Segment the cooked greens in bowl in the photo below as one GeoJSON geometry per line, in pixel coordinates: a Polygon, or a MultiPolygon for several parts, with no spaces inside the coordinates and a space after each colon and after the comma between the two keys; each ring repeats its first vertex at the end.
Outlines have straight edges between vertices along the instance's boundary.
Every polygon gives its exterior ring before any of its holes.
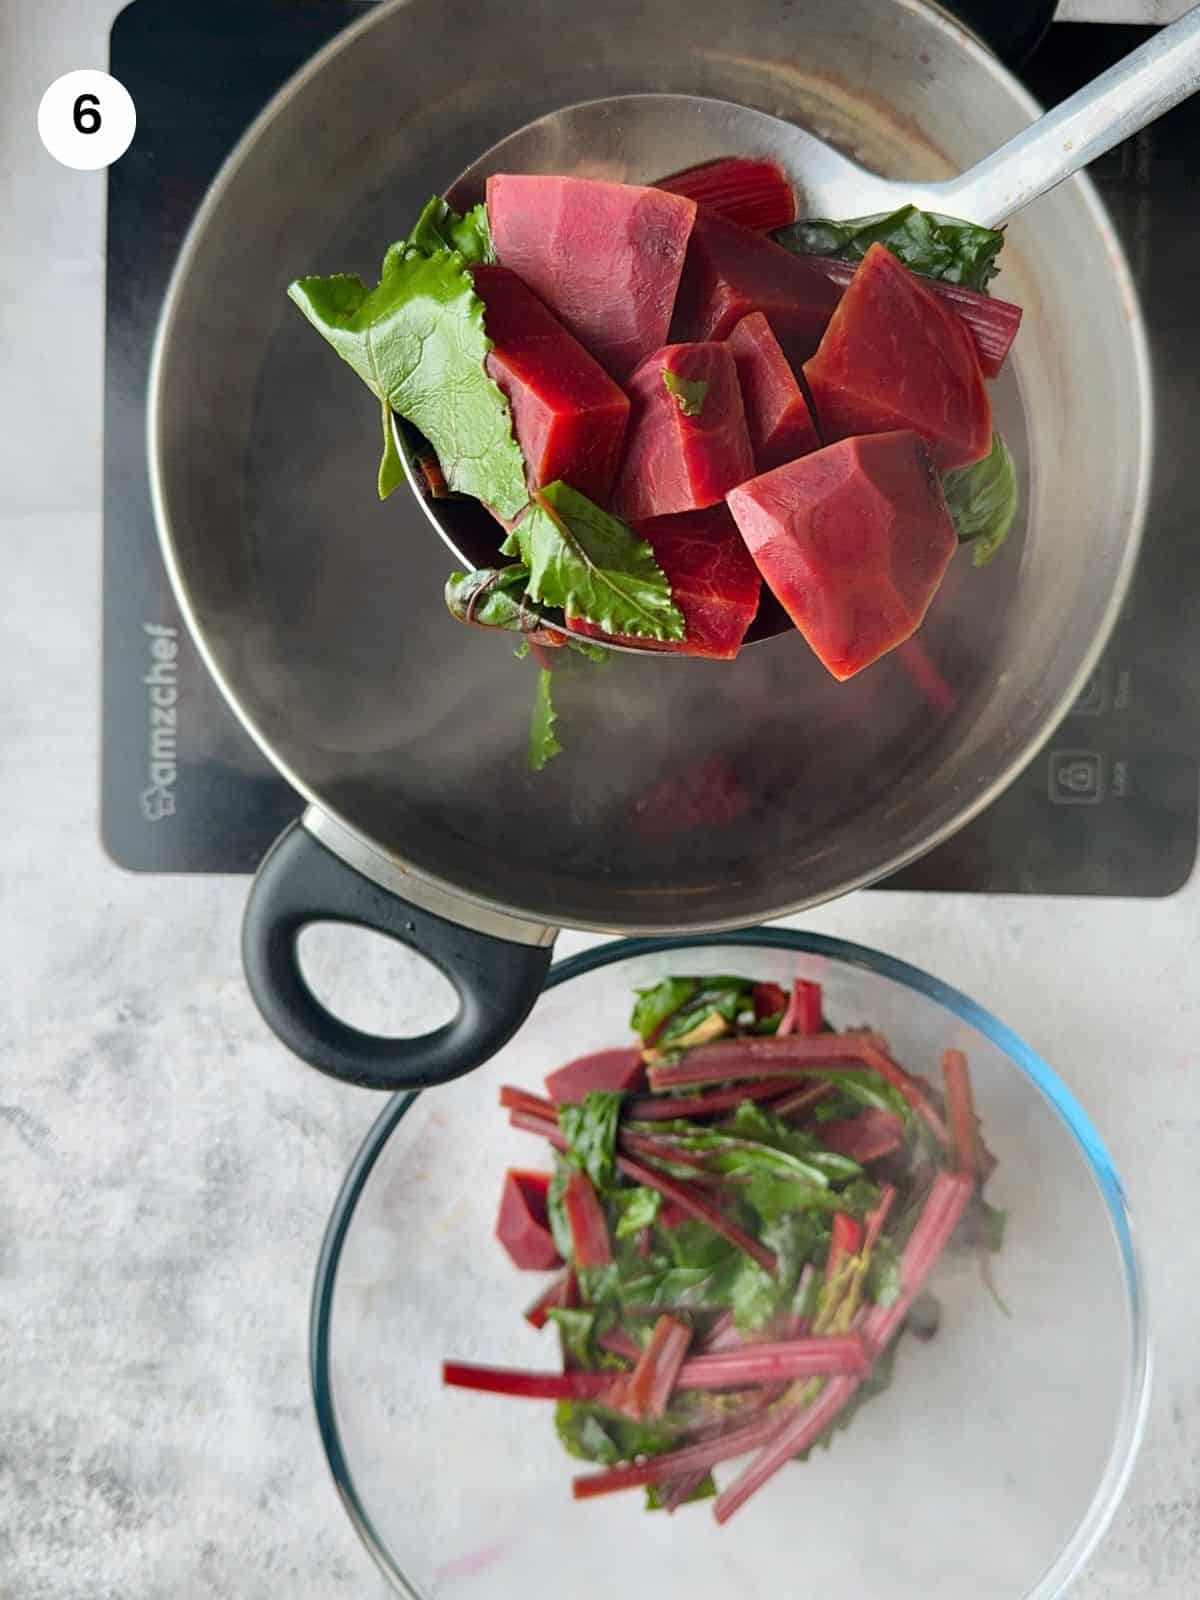
{"type": "Polygon", "coordinates": [[[790,989],[742,976],[673,974],[635,993],[631,1022],[640,1042],[579,1056],[546,1076],[547,1098],[510,1084],[499,1091],[511,1125],[544,1139],[556,1156],[554,1172],[510,1168],[504,1176],[496,1233],[515,1265],[526,1270],[562,1269],[525,1313],[527,1322],[557,1331],[561,1367],[550,1373],[447,1360],[444,1383],[513,1397],[557,1401],[556,1428],[567,1452],[606,1469],[574,1477],[575,1499],[645,1487],[647,1509],[669,1511],[712,1495],[717,1522],[724,1523],[790,1461],[832,1441],[868,1398],[890,1384],[898,1340],[912,1319],[921,1337],[932,1338],[941,1314],[927,1286],[947,1248],[969,1242],[985,1253],[999,1248],[1006,1217],[982,1196],[995,1165],[977,1118],[966,1055],[952,1047],[941,1054],[944,1093],[894,1060],[888,1040],[866,1026],[836,1030],[825,1016],[821,985],[799,976],[790,989]],[[718,1493],[713,1469],[745,1463],[718,1493]]]}
{"type": "Polygon", "coordinates": [[[321,1430],[340,1491],[365,1541],[401,1593],[431,1598],[488,1595],[570,1582],[572,1595],[597,1600],[614,1589],[710,1596],[768,1591],[794,1573],[829,1600],[1060,1596],[1109,1522],[1135,1455],[1147,1397],[1148,1355],[1140,1276],[1119,1183],[1097,1134],[1051,1069],[997,1020],[936,980],[889,957],[819,937],[763,929],[737,937],[613,943],[558,965],[529,1023],[496,1060],[459,1084],[392,1102],[363,1147],[331,1221],[313,1302],[313,1374],[321,1430]],[[533,1166],[539,1147],[495,1110],[501,1087],[545,1099],[547,1074],[578,1056],[639,1043],[627,1026],[630,995],[680,973],[710,979],[737,972],[790,993],[799,962],[802,981],[820,985],[825,1016],[840,1031],[868,1023],[906,1068],[939,1063],[946,1049],[966,1055],[984,1144],[994,1163],[986,1200],[1008,1216],[1003,1251],[992,1259],[1007,1316],[981,1283],[976,1249],[948,1249],[929,1282],[941,1310],[933,1341],[900,1340],[890,1382],[812,1464],[776,1471],[723,1528],[700,1506],[642,1517],[624,1493],[572,1503],[565,1465],[582,1475],[611,1470],[616,1463],[567,1463],[545,1404],[443,1387],[443,1361],[545,1371],[550,1334],[521,1317],[539,1285],[496,1243],[497,1199],[507,1169],[533,1166]]]}

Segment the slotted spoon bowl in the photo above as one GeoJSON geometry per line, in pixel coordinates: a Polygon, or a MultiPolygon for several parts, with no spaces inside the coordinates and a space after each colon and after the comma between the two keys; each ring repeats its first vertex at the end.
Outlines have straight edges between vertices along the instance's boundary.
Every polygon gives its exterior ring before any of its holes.
{"type": "MultiPolygon", "coordinates": [[[[957,177],[935,181],[888,178],[871,171],[808,129],[750,107],[691,95],[649,94],[616,96],[568,106],[533,121],[497,143],[461,174],[447,194],[460,211],[484,199],[488,175],[500,172],[566,174],[643,183],[720,155],[745,154],[774,158],[788,174],[797,192],[800,215],[842,218],[888,213],[907,204],[990,227],[1002,225],[1020,210],[1191,95],[1200,84],[1200,9],[1199,5],[957,177]]],[[[430,499],[417,460],[420,438],[395,415],[393,429],[409,483],[426,515],[457,560],[470,569],[496,565],[497,524],[476,501],[430,499]]],[[[788,617],[768,596],[745,641],[758,643],[792,627],[788,617]]],[[[663,653],[630,643],[611,648],[663,660],[663,653]]]]}

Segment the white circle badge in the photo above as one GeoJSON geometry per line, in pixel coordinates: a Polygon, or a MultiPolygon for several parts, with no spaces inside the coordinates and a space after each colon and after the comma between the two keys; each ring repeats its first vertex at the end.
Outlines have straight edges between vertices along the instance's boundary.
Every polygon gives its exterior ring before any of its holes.
{"type": "Polygon", "coordinates": [[[136,128],[136,110],[131,96],[120,81],[100,70],[81,69],[63,74],[46,89],[39,105],[37,119],[39,135],[48,153],[59,163],[77,170],[96,170],[108,167],[127,151],[136,128]]]}

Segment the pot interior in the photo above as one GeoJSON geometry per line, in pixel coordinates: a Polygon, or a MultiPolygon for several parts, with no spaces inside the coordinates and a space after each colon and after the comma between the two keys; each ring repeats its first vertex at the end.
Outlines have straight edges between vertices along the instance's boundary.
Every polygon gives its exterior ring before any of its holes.
{"type": "MultiPolygon", "coordinates": [[[[537,673],[503,638],[456,626],[442,606],[447,553],[405,489],[381,506],[374,491],[379,442],[377,405],[284,298],[288,280],[304,273],[354,269],[373,282],[386,244],[406,232],[422,203],[499,138],[549,110],[597,96],[657,92],[700,94],[793,118],[881,172],[930,179],[969,165],[1029,120],[1032,104],[1003,69],[947,17],[911,0],[817,0],[647,7],[621,0],[593,20],[563,0],[483,1],[466,30],[454,8],[414,0],[382,7],[332,45],[273,103],[227,166],[185,249],[160,347],[151,447],[168,562],[210,664],[245,722],[297,788],[382,848],[467,893],[553,923],[647,931],[740,925],[823,900],[901,865],[960,825],[1020,769],[1075,692],[1111,625],[1137,544],[1147,468],[1150,399],[1138,312],[1121,255],[1089,185],[1075,179],[1013,222],[996,291],[1026,308],[1013,369],[994,390],[997,419],[1019,464],[1024,512],[1005,550],[982,572],[960,551],[912,652],[897,652],[846,685],[834,684],[794,632],[757,646],[733,664],[623,657],[555,675],[562,754],[539,774],[526,770],[526,733],[537,673]]],[[[696,117],[668,131],[690,161],[732,152],[696,117]]],[[[612,176],[651,180],[632,166],[612,176]]]]}

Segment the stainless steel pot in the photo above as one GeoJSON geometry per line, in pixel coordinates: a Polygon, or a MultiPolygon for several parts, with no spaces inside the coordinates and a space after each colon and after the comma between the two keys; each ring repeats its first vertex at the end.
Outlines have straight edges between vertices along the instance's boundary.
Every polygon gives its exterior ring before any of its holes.
{"type": "MultiPolygon", "coordinates": [[[[454,627],[440,605],[446,555],[412,501],[374,501],[378,413],[284,301],[284,285],[297,273],[350,267],[368,275],[423,202],[498,138],[551,109],[602,95],[680,91],[753,106],[803,123],[877,170],[922,179],[961,170],[1023,126],[1038,110],[1014,79],[959,23],[921,0],[754,0],[656,5],[617,0],[594,14],[568,0],[485,0],[465,10],[432,0],[397,0],[345,31],[274,99],[231,156],[195,221],[167,299],[154,363],[149,444],[155,503],[168,568],[201,651],[236,713],[310,806],[265,858],[252,890],[243,934],[246,974],[265,1017],[295,1052],[327,1072],[376,1087],[431,1084],[471,1069],[508,1039],[537,996],[557,926],[644,932],[722,930],[782,915],[879,879],[938,843],[987,805],[1029,760],[1078,692],[1114,621],[1134,562],[1147,496],[1152,426],[1148,357],[1136,297],[1119,245],[1088,181],[1073,179],[1013,222],[999,290],[1026,308],[1013,371],[997,393],[997,415],[1022,469],[1026,523],[986,573],[958,561],[920,637],[951,691],[936,711],[916,693],[899,652],[844,687],[827,681],[795,634],[760,645],[733,665],[627,658],[564,678],[559,697],[565,753],[540,775],[524,772],[522,746],[532,675],[497,639],[454,627]],[[422,950],[457,984],[462,1006],[454,1023],[422,1039],[376,1039],[331,1017],[304,983],[295,944],[303,926],[321,919],[365,923],[422,950]],[[717,782],[730,822],[694,825],[695,786],[717,782]]],[[[693,159],[717,153],[697,130],[693,159]]]]}

